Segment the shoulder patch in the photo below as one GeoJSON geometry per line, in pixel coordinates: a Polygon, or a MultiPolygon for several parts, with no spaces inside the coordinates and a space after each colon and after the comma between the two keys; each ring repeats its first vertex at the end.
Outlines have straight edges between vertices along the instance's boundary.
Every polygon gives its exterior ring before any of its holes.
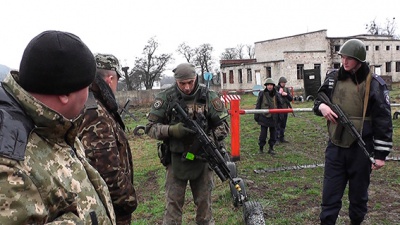
{"type": "Polygon", "coordinates": [[[218,98],[214,98],[211,102],[213,106],[216,111],[223,111],[224,107],[224,105],[220,98],[216,97],[218,98]]]}
{"type": "Polygon", "coordinates": [[[389,91],[387,90],[384,91],[384,96],[386,104],[390,105],[390,100],[389,91]]]}
{"type": "Polygon", "coordinates": [[[159,109],[163,106],[164,100],[163,100],[159,98],[155,99],[155,101],[153,105],[153,108],[157,110],[158,109],[159,109]]]}

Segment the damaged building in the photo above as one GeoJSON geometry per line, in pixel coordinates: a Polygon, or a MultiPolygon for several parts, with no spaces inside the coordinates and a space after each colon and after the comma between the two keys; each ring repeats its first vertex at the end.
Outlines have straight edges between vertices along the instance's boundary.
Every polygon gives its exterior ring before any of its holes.
{"type": "Polygon", "coordinates": [[[324,80],[326,72],[331,69],[340,67],[341,59],[338,53],[345,41],[354,38],[360,39],[365,43],[367,52],[367,63],[373,68],[375,73],[382,76],[389,84],[400,81],[400,40],[387,35],[359,35],[344,37],[327,37],[327,30],[321,30],[312,32],[274,39],[256,42],[254,43],[255,53],[255,59],[220,60],[221,78],[221,89],[226,91],[233,90],[237,91],[242,90],[251,90],[261,85],[263,88],[263,81],[267,78],[271,78],[277,82],[281,76],[285,76],[288,81],[288,86],[293,87],[294,90],[304,90],[304,92],[314,92],[317,90],[311,90],[319,86],[324,80]]]}

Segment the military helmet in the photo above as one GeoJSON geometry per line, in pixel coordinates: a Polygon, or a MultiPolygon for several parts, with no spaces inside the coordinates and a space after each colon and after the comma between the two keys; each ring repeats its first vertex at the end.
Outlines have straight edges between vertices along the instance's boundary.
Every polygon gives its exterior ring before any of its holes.
{"type": "Polygon", "coordinates": [[[341,48],[338,54],[341,55],[348,56],[356,59],[361,62],[365,62],[366,58],[366,49],[365,44],[361,41],[357,39],[351,39],[347,41],[346,41],[341,48]]]}
{"type": "Polygon", "coordinates": [[[96,65],[98,69],[112,70],[116,71],[117,74],[119,78],[123,76],[121,65],[120,65],[118,60],[114,55],[110,54],[101,54],[97,53],[99,54],[95,54],[96,65]]]}
{"type": "Polygon", "coordinates": [[[286,78],[282,76],[282,77],[279,78],[279,83],[287,83],[287,79],[286,78]]]}
{"type": "Polygon", "coordinates": [[[271,84],[275,86],[275,84],[272,78],[267,78],[265,81],[264,85],[266,86],[267,84],[271,84]]]}

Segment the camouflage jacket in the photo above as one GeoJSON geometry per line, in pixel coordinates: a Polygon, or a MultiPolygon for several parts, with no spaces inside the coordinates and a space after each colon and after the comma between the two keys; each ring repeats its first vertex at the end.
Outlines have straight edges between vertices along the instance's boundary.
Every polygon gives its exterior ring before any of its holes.
{"type": "MultiPolygon", "coordinates": [[[[24,111],[34,124],[33,129],[27,134],[26,147],[22,160],[17,160],[11,156],[2,153],[0,157],[0,188],[1,192],[0,203],[1,207],[0,224],[14,225],[27,224],[115,224],[115,216],[110,196],[105,183],[99,174],[85,159],[82,145],[76,136],[77,132],[77,125],[80,121],[79,117],[72,121],[67,119],[55,111],[44,105],[22,89],[11,75],[8,75],[2,83],[3,88],[21,105],[10,109],[5,108],[11,103],[2,100],[2,114],[8,110],[12,113],[19,110],[24,111]]],[[[13,127],[1,126],[1,132],[8,131],[12,138],[17,139],[21,131],[13,127]]],[[[1,144],[6,140],[1,140],[5,136],[1,135],[0,139],[1,144]]],[[[20,143],[15,143],[14,148],[18,147],[20,143]]],[[[9,146],[3,146],[1,151],[9,146]]]]}
{"type": "Polygon", "coordinates": [[[127,136],[124,131],[122,121],[117,112],[116,102],[112,93],[111,89],[102,90],[102,94],[95,81],[91,87],[91,89],[84,114],[84,118],[79,131],[79,136],[84,147],[86,156],[90,164],[96,168],[106,182],[108,186],[117,218],[117,222],[130,220],[131,214],[137,207],[137,201],[136,192],[133,183],[134,177],[132,155],[127,136]],[[106,102],[113,102],[115,107],[111,107],[106,102]],[[107,96],[103,92],[108,92],[107,96]]]}

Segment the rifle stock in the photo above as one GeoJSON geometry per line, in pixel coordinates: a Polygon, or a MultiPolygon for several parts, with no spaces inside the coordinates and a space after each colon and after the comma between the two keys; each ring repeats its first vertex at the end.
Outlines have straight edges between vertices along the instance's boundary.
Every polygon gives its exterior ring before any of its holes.
{"type": "Polygon", "coordinates": [[[360,134],[355,127],[351,120],[348,119],[348,118],[339,105],[335,104],[333,104],[325,93],[321,92],[319,93],[318,94],[322,101],[323,99],[323,103],[327,104],[338,117],[339,121],[354,138],[356,138],[358,144],[364,152],[373,165],[377,165],[376,164],[375,160],[372,155],[370,155],[366,148],[366,145],[360,134]]]}
{"type": "Polygon", "coordinates": [[[207,135],[197,122],[189,118],[187,114],[177,102],[173,102],[172,107],[173,111],[176,112],[181,121],[184,123],[187,128],[191,129],[196,132],[196,136],[200,143],[201,147],[205,153],[205,157],[211,168],[218,176],[221,180],[223,182],[228,179],[234,181],[230,174],[230,171],[223,157],[215,144],[207,135]]]}

